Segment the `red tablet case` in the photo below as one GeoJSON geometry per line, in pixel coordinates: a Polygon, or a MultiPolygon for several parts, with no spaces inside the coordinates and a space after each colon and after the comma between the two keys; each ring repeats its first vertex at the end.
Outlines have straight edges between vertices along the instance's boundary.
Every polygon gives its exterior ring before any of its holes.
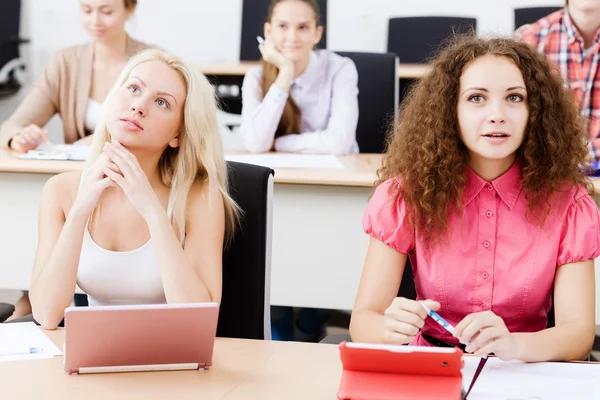
{"type": "Polygon", "coordinates": [[[347,343],[345,341],[339,344],[341,361],[343,365],[343,372],[338,393],[338,399],[342,400],[373,399],[384,400],[391,399],[398,400],[402,399],[411,400],[439,399],[457,400],[461,399],[462,383],[462,351],[458,349],[424,348],[408,346],[396,346],[357,344],[347,343]]]}

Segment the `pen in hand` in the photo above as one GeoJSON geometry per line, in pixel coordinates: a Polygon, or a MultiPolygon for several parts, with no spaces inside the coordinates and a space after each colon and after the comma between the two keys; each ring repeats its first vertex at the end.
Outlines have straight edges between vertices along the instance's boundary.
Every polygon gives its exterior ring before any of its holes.
{"type": "Polygon", "coordinates": [[[450,333],[454,336],[455,330],[454,326],[453,326],[445,320],[438,314],[434,311],[428,308],[424,303],[420,302],[419,302],[426,311],[429,316],[441,326],[450,333]]]}

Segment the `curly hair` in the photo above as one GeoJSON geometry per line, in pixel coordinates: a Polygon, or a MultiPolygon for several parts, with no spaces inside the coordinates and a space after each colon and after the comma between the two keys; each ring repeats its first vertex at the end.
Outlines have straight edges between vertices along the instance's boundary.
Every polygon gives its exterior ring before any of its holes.
{"type": "Polygon", "coordinates": [[[402,196],[408,207],[408,221],[427,242],[446,233],[450,215],[455,212],[462,216],[461,198],[466,184],[466,171],[469,159],[467,149],[460,137],[457,113],[460,77],[468,66],[477,58],[486,55],[504,57],[512,61],[521,71],[526,86],[529,114],[524,139],[515,156],[521,168],[520,182],[527,200],[527,215],[542,225],[552,206],[552,194],[571,185],[584,185],[590,193],[591,186],[580,169],[586,165],[587,136],[570,92],[563,85],[563,81],[544,56],[525,44],[502,38],[483,39],[468,35],[456,37],[431,63],[432,70],[412,88],[400,109],[398,119],[388,138],[387,153],[378,174],[377,185],[390,178],[400,177],[403,184],[391,186],[390,196],[402,196]]]}

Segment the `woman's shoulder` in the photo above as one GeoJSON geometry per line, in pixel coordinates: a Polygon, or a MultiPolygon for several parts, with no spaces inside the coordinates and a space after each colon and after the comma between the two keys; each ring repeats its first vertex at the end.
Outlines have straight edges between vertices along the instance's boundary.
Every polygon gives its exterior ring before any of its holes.
{"type": "Polygon", "coordinates": [[[50,200],[54,203],[60,204],[64,208],[69,208],[75,197],[81,177],[82,171],[72,171],[59,174],[52,177],[47,181],[44,187],[42,197],[48,201],[50,200]]]}
{"type": "Polygon", "coordinates": [[[325,65],[331,72],[333,74],[339,73],[339,71],[350,71],[357,74],[356,66],[353,60],[348,57],[340,55],[334,52],[329,50],[322,49],[320,50],[314,50],[314,54],[321,65],[325,65]]]}
{"type": "Polygon", "coordinates": [[[93,53],[93,42],[83,43],[85,44],[76,45],[60,49],[54,55],[53,59],[57,61],[69,62],[78,63],[81,57],[83,57],[87,54],[92,55],[93,53]]]}

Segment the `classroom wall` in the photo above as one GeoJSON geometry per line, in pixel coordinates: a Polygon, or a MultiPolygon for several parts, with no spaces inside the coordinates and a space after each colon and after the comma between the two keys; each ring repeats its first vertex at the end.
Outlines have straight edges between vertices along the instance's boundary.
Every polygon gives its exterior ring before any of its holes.
{"type": "MultiPolygon", "coordinates": [[[[565,4],[563,0],[423,0],[417,2],[409,0],[329,0],[328,21],[328,47],[333,50],[348,51],[385,51],[387,44],[387,19],[391,17],[426,15],[459,15],[477,18],[479,35],[494,34],[508,35],[512,32],[513,8],[533,6],[557,6],[565,4]]],[[[128,25],[128,30],[133,37],[157,45],[174,52],[187,59],[198,61],[230,61],[239,59],[242,0],[140,0],[137,12],[128,25]]],[[[22,47],[29,68],[24,78],[29,82],[40,74],[51,54],[63,47],[83,43],[89,39],[79,21],[78,0],[22,0],[21,36],[30,39],[31,43],[22,47]]],[[[597,287],[600,292],[600,261],[596,260],[597,287]]],[[[600,296],[598,296],[597,320],[600,324],[600,296]]]]}
{"type": "MultiPolygon", "coordinates": [[[[408,0],[329,0],[328,21],[328,47],[333,50],[348,51],[385,51],[387,44],[387,18],[398,16],[433,15],[462,15],[478,18],[478,30],[480,34],[495,33],[510,34],[512,30],[514,7],[562,5],[564,0],[429,0],[414,1],[408,0]]],[[[198,61],[235,60],[239,58],[242,0],[140,0],[137,12],[128,27],[130,33],[138,39],[159,45],[180,55],[185,58],[198,61]]],[[[52,53],[63,47],[86,42],[88,38],[79,21],[78,0],[22,0],[22,36],[33,40],[29,45],[23,46],[24,54],[29,62],[28,78],[38,76],[52,53]]]]}

